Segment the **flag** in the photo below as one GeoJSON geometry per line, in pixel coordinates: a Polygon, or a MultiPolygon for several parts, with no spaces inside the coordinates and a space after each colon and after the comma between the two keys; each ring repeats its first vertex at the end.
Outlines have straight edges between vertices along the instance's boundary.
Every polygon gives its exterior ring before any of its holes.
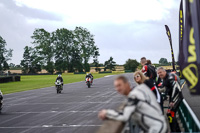
{"type": "MultiPolygon", "coordinates": [[[[181,40],[182,38],[179,38],[180,45],[179,57],[179,61],[180,69],[189,87],[191,94],[196,94],[200,95],[200,80],[199,82],[200,76],[200,30],[200,4],[199,0],[186,0],[185,7],[186,5],[185,19],[185,23],[184,32],[183,36],[182,44],[181,44],[181,40]]],[[[180,34],[179,37],[181,36],[180,34]]]]}
{"type": "Polygon", "coordinates": [[[175,62],[173,50],[172,44],[172,40],[170,30],[168,26],[166,25],[165,25],[167,36],[168,36],[171,48],[172,61],[173,71],[177,70],[175,68],[175,62]]]}
{"type": "MultiPolygon", "coordinates": [[[[183,40],[184,26],[184,18],[183,9],[183,5],[182,0],[181,1],[179,11],[179,55],[178,60],[182,60],[179,58],[183,58],[184,57],[182,52],[184,51],[182,50],[183,48],[182,49],[183,45],[183,40]]],[[[180,77],[183,78],[182,72],[180,71],[180,77]]],[[[181,66],[179,65],[180,70],[181,69],[181,66]]]]}

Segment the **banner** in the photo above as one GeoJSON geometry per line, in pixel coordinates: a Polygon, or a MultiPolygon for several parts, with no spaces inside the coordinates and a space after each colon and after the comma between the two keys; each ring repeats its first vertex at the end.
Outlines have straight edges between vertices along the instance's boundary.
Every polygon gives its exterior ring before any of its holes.
{"type": "MultiPolygon", "coordinates": [[[[200,95],[200,80],[199,82],[200,76],[200,30],[200,11],[199,13],[200,7],[199,0],[186,0],[185,7],[186,5],[185,20],[185,24],[183,37],[183,41],[180,47],[179,56],[179,63],[181,70],[182,73],[190,89],[191,94],[196,94],[200,95]]],[[[180,42],[181,44],[181,38],[179,38],[180,42]]],[[[179,37],[181,36],[180,34],[179,37]]]]}
{"type": "Polygon", "coordinates": [[[166,25],[165,25],[167,36],[168,36],[171,48],[172,60],[173,71],[177,70],[175,68],[175,62],[173,50],[172,44],[172,40],[170,30],[168,26],[166,25]]]}
{"type": "MultiPolygon", "coordinates": [[[[184,25],[184,18],[183,9],[183,5],[182,0],[181,1],[179,11],[179,56],[178,60],[180,61],[182,57],[183,59],[183,49],[182,51],[183,47],[183,39],[184,27],[183,29],[184,25]]],[[[182,69],[181,66],[180,67],[179,65],[180,69],[182,69]]],[[[181,77],[183,78],[182,74],[181,77]]],[[[181,74],[181,71],[180,72],[181,74]]]]}

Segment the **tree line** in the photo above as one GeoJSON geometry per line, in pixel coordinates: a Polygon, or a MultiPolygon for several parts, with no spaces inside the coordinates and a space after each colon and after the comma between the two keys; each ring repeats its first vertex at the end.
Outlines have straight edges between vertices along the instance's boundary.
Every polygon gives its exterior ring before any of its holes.
{"type": "Polygon", "coordinates": [[[81,27],[77,27],[73,30],[69,30],[65,28],[59,29],[50,33],[44,29],[35,29],[32,36],[31,37],[33,40],[32,44],[35,46],[31,47],[27,46],[24,49],[23,60],[21,60],[21,64],[23,72],[26,73],[35,73],[40,72],[42,68],[46,70],[50,73],[54,73],[55,69],[58,72],[65,72],[63,71],[74,72],[76,71],[81,72],[85,71],[90,71],[89,61],[91,57],[92,58],[97,61],[98,61],[99,52],[99,48],[95,45],[94,35],[93,35],[85,28],[81,27]]]}
{"type": "MultiPolygon", "coordinates": [[[[89,72],[91,66],[95,67],[96,72],[101,71],[100,67],[104,66],[104,71],[108,70],[115,71],[116,62],[114,60],[112,56],[103,64],[99,63],[98,58],[100,56],[99,52],[99,48],[95,44],[94,35],[89,32],[86,28],[81,27],[77,27],[73,30],[69,30],[65,28],[58,29],[52,32],[49,32],[44,29],[35,29],[31,37],[33,41],[31,42],[33,46],[25,46],[23,55],[23,59],[21,61],[20,65],[16,65],[12,63],[8,64],[8,61],[11,60],[12,54],[13,49],[6,49],[6,42],[0,35],[0,71],[4,71],[9,69],[9,67],[14,68],[18,67],[18,68],[22,69],[23,73],[29,74],[33,74],[38,72],[44,69],[49,73],[60,72],[66,72],[64,71],[73,72],[89,72]],[[93,63],[88,63],[91,58],[93,59],[93,63]]],[[[129,70],[134,71],[138,68],[140,64],[137,60],[133,59],[128,59],[124,65],[125,70],[129,70]]],[[[159,60],[159,64],[155,65],[165,65],[170,64],[165,57],[159,60]]]]}

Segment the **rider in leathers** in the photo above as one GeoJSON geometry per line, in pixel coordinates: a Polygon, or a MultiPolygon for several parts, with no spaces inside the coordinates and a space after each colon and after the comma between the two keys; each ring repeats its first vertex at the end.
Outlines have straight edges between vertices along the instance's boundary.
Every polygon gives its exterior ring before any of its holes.
{"type": "Polygon", "coordinates": [[[163,79],[163,86],[166,87],[166,94],[169,95],[169,107],[168,112],[169,120],[172,133],[173,132],[180,132],[180,129],[177,122],[176,117],[176,111],[177,111],[180,104],[183,99],[183,96],[181,90],[180,84],[180,80],[178,76],[176,74],[172,73],[167,73],[164,68],[160,67],[159,69],[158,67],[158,74],[161,79],[163,79]]]}
{"type": "Polygon", "coordinates": [[[60,80],[60,81],[62,84],[63,87],[63,79],[61,75],[59,74],[57,78],[56,77],[56,81],[59,80],[60,80]]]}
{"type": "MultiPolygon", "coordinates": [[[[156,98],[152,91],[150,89],[146,84],[142,84],[137,86],[130,91],[127,96],[127,102],[122,112],[118,112],[113,110],[101,110],[106,112],[106,118],[108,118],[112,119],[126,122],[127,121],[131,118],[139,125],[144,132],[153,133],[163,133],[167,132],[167,127],[165,118],[163,115],[159,105],[156,100],[156,98]]],[[[101,113],[100,111],[99,116],[102,117],[102,112],[101,113]]]]}

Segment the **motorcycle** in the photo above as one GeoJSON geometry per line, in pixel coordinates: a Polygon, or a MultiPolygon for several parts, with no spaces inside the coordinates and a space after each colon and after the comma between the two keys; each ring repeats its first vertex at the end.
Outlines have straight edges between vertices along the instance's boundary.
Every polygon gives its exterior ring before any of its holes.
{"type": "Polygon", "coordinates": [[[55,84],[57,92],[57,95],[59,92],[60,94],[63,89],[62,82],[60,80],[56,80],[55,84]]]}
{"type": "Polygon", "coordinates": [[[3,106],[3,94],[0,89],[0,114],[3,106]]]}
{"type": "Polygon", "coordinates": [[[91,87],[92,83],[92,79],[88,77],[86,79],[86,84],[88,87],[89,89],[91,87]]]}

